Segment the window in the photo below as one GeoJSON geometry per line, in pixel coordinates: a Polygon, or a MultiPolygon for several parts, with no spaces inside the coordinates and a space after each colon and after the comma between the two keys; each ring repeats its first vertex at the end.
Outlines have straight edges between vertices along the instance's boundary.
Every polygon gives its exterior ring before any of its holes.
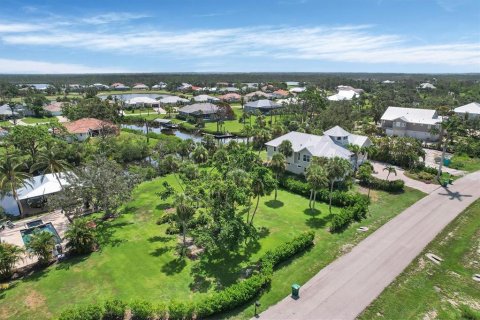
{"type": "Polygon", "coordinates": [[[298,152],[297,156],[297,160],[300,160],[300,154],[298,152]]]}
{"type": "Polygon", "coordinates": [[[342,140],[342,137],[337,137],[338,142],[340,140],[342,140]]]}
{"type": "Polygon", "coordinates": [[[349,138],[346,136],[342,138],[344,139],[342,140],[347,140],[349,138]]]}
{"type": "Polygon", "coordinates": [[[276,147],[273,147],[273,151],[276,152],[276,147]]]}
{"type": "Polygon", "coordinates": [[[303,161],[306,162],[310,162],[310,156],[308,155],[303,155],[303,161]]]}

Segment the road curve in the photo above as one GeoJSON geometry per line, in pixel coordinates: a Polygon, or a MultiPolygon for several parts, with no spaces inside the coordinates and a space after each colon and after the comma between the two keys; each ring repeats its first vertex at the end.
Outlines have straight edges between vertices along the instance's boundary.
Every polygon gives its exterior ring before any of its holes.
{"type": "Polygon", "coordinates": [[[351,251],[336,260],[323,269],[300,288],[300,299],[294,300],[289,296],[259,315],[259,319],[329,319],[339,319],[343,320],[354,319],[392,282],[435,237],[446,226],[459,214],[473,202],[480,197],[480,170],[455,181],[453,185],[447,188],[440,188],[420,200],[388,222],[357,245],[351,251]]]}

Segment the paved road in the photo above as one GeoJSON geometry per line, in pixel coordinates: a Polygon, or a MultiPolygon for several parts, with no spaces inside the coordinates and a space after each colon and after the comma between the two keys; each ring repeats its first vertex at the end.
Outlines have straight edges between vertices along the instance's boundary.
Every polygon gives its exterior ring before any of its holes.
{"type": "Polygon", "coordinates": [[[300,298],[297,300],[287,297],[261,314],[259,319],[355,319],[412,261],[436,235],[470,204],[480,197],[480,171],[469,175],[458,180],[448,189],[440,188],[419,201],[380,228],[352,249],[352,251],[336,260],[322,270],[305,284],[300,290],[300,298]]]}

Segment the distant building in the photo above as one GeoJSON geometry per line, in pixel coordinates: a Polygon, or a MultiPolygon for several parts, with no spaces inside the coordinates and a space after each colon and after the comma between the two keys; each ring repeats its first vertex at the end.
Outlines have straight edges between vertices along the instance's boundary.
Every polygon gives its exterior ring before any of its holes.
{"type": "Polygon", "coordinates": [[[271,99],[272,97],[272,95],[268,93],[266,93],[262,91],[255,91],[250,93],[249,93],[245,95],[245,99],[248,101],[257,99],[262,98],[271,99]]]}
{"type": "Polygon", "coordinates": [[[217,105],[210,103],[197,103],[183,107],[178,110],[178,114],[180,118],[187,119],[188,117],[201,118],[208,121],[213,120],[215,115],[219,109],[217,105]]]}
{"type": "Polygon", "coordinates": [[[189,100],[176,96],[168,96],[159,100],[159,101],[162,105],[165,104],[184,104],[189,102],[189,100]]]}
{"type": "Polygon", "coordinates": [[[442,118],[438,114],[436,110],[426,109],[394,107],[389,106],[381,118],[381,127],[385,130],[386,134],[390,136],[411,137],[426,141],[435,141],[439,138],[438,134],[432,134],[431,132],[432,128],[437,127],[440,122],[441,124],[442,118]]]}
{"type": "Polygon", "coordinates": [[[149,97],[145,97],[141,96],[143,97],[136,97],[126,100],[125,103],[126,106],[135,108],[148,107],[157,107],[157,109],[160,105],[160,102],[157,100],[149,97]]]}
{"type": "Polygon", "coordinates": [[[48,105],[44,106],[43,109],[45,111],[52,116],[61,116],[62,114],[62,108],[64,103],[62,102],[53,102],[48,105]]]}
{"type": "MultiPolygon", "coordinates": [[[[328,158],[339,157],[348,160],[354,167],[355,161],[355,155],[346,147],[350,144],[357,145],[361,147],[366,147],[372,144],[368,137],[352,134],[337,125],[327,131],[321,136],[297,132],[291,132],[266,143],[267,149],[267,158],[270,160],[275,153],[279,152],[278,148],[281,143],[286,140],[291,141],[294,154],[287,158],[287,165],[286,169],[291,172],[298,174],[304,174],[313,157],[323,157],[328,158]]],[[[365,153],[360,155],[356,162],[359,165],[367,160],[367,154],[365,153]]]]}
{"type": "Polygon", "coordinates": [[[332,95],[326,98],[331,101],[337,101],[350,100],[354,98],[355,97],[359,97],[364,91],[363,89],[359,89],[349,86],[339,85],[341,86],[337,86],[337,94],[332,95]]]}
{"type": "Polygon", "coordinates": [[[271,94],[273,98],[277,99],[280,98],[285,98],[289,96],[290,94],[290,92],[285,90],[280,89],[275,91],[271,94]]]}
{"type": "Polygon", "coordinates": [[[480,120],[480,103],[474,102],[455,108],[454,111],[457,115],[462,117],[466,117],[469,119],[474,119],[479,118],[480,120]]]}
{"type": "Polygon", "coordinates": [[[220,99],[224,101],[231,102],[239,102],[241,100],[242,96],[240,94],[236,93],[229,93],[221,96],[219,96],[219,100],[220,99]]]}
{"type": "Polygon", "coordinates": [[[418,89],[429,90],[437,89],[436,88],[433,84],[426,82],[428,83],[421,83],[418,87],[418,89]]]}
{"type": "Polygon", "coordinates": [[[78,141],[83,141],[90,137],[96,136],[100,134],[118,134],[118,129],[113,123],[93,118],[84,118],[72,122],[68,122],[63,124],[66,130],[73,138],[66,138],[70,142],[75,139],[78,141]]]}
{"type": "Polygon", "coordinates": [[[244,108],[245,112],[254,112],[257,110],[263,113],[267,113],[271,111],[272,110],[281,108],[284,106],[277,104],[277,103],[267,99],[261,99],[263,100],[252,101],[245,104],[244,108]]]}
{"type": "Polygon", "coordinates": [[[305,87],[295,87],[288,90],[292,93],[301,93],[307,90],[306,89],[305,87]]]}
{"type": "Polygon", "coordinates": [[[0,105],[0,119],[8,119],[19,118],[23,117],[24,107],[23,105],[17,104],[14,108],[12,113],[12,110],[8,104],[3,104],[5,105],[0,105]]]}
{"type": "Polygon", "coordinates": [[[221,101],[218,98],[207,95],[197,95],[199,96],[194,96],[193,98],[195,102],[209,102],[212,103],[221,101]]]}
{"type": "Polygon", "coordinates": [[[139,90],[148,90],[149,88],[149,87],[142,83],[136,83],[132,88],[132,89],[139,90]]]}

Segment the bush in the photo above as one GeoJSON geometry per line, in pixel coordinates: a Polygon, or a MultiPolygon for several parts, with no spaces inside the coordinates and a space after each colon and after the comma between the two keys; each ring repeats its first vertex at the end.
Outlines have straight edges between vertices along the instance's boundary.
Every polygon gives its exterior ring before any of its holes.
{"type": "Polygon", "coordinates": [[[149,302],[145,301],[136,301],[130,304],[131,315],[132,313],[131,319],[134,320],[148,320],[155,319],[157,315],[156,310],[153,305],[149,302]]]}
{"type": "Polygon", "coordinates": [[[86,305],[88,306],[77,307],[67,310],[61,313],[59,320],[98,320],[102,319],[104,311],[100,306],[96,305],[86,305]]]}
{"type": "Polygon", "coordinates": [[[372,189],[381,190],[389,192],[402,192],[404,189],[405,184],[403,180],[399,179],[390,181],[377,178],[372,176],[373,177],[370,177],[368,181],[360,181],[361,186],[369,187],[372,189]]]}
{"type": "Polygon", "coordinates": [[[121,301],[117,300],[108,300],[110,301],[106,301],[104,305],[104,309],[103,320],[123,320],[124,318],[126,308],[126,304],[121,301]]]}
{"type": "Polygon", "coordinates": [[[171,301],[169,304],[168,309],[168,318],[171,320],[176,320],[191,319],[194,313],[194,305],[190,303],[179,302],[175,301],[171,301]]]}
{"type": "MultiPolygon", "coordinates": [[[[368,201],[366,196],[359,193],[354,193],[335,190],[332,194],[332,203],[334,206],[345,207],[352,206],[361,201],[368,201]]],[[[308,183],[292,177],[288,177],[280,180],[280,186],[290,192],[301,195],[305,197],[310,197],[310,188],[308,183]]],[[[330,194],[328,189],[322,189],[317,192],[317,199],[323,202],[328,203],[330,194]]]]}
{"type": "Polygon", "coordinates": [[[283,244],[271,251],[267,251],[261,260],[261,261],[270,260],[273,266],[277,265],[277,264],[290,258],[297,253],[303,251],[309,247],[313,244],[314,234],[313,232],[307,232],[295,238],[291,241],[283,244]]]}
{"type": "Polygon", "coordinates": [[[342,209],[342,210],[339,214],[335,214],[331,222],[330,228],[330,232],[334,233],[342,231],[346,229],[350,224],[353,220],[353,218],[351,210],[347,209],[342,209]]]}

